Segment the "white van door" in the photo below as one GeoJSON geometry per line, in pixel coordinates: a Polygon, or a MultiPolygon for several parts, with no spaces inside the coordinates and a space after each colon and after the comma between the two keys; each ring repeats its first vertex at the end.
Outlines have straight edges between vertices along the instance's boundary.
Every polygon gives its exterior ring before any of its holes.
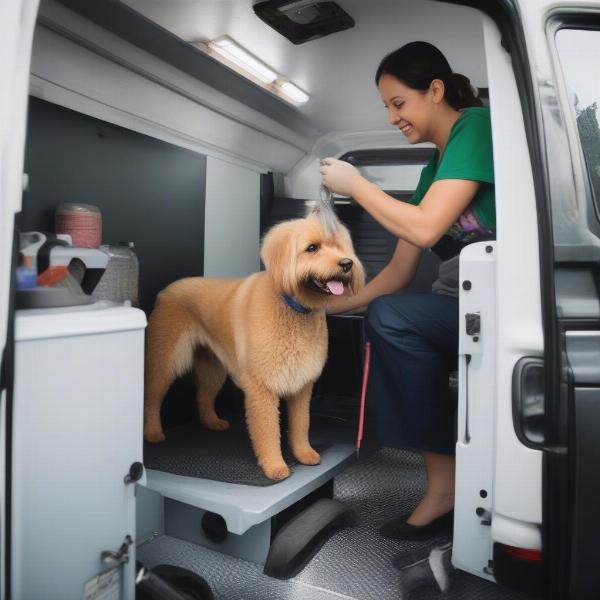
{"type": "Polygon", "coordinates": [[[538,195],[540,156],[529,51],[525,26],[518,13],[505,2],[470,2],[488,16],[483,23],[483,30],[492,124],[496,201],[497,238],[495,243],[474,244],[461,253],[458,442],[453,563],[462,569],[523,591],[536,592],[541,586],[542,526],[542,452],[523,443],[513,422],[513,391],[514,369],[526,356],[540,361],[544,355],[543,304],[545,298],[541,278],[545,263],[551,256],[543,251],[545,220],[540,217],[538,195]]]}
{"type": "MultiPolygon", "coordinates": [[[[600,452],[600,198],[600,130],[599,123],[600,85],[595,75],[600,67],[600,8],[566,1],[559,7],[546,1],[519,1],[519,14],[506,9],[506,20],[500,25],[504,47],[508,50],[518,89],[528,153],[514,156],[514,182],[524,183],[522,168],[526,160],[537,209],[537,239],[523,237],[517,245],[501,240],[505,227],[498,221],[498,244],[502,249],[496,281],[499,289],[505,284],[502,271],[509,255],[522,254],[522,264],[512,269],[512,297],[499,294],[497,312],[498,396],[492,532],[494,577],[512,587],[543,593],[544,598],[585,600],[598,597],[600,552],[597,542],[600,531],[600,488],[596,471],[600,452]],[[523,318],[533,305],[524,276],[534,252],[539,270],[528,272],[539,284],[538,313],[523,318]],[[543,345],[539,354],[531,343],[539,324],[543,331],[543,345]],[[499,399],[511,397],[510,405],[499,399]],[[532,468],[536,460],[541,468],[532,468]]],[[[514,138],[499,146],[494,127],[495,165],[501,165],[496,151],[521,145],[514,138]]],[[[497,126],[505,108],[512,106],[506,97],[503,103],[496,102],[492,117],[497,126]]],[[[507,8],[510,2],[488,3],[487,12],[507,8]]],[[[527,215],[520,214],[509,226],[520,227],[527,215]]],[[[493,64],[490,75],[490,97],[493,92],[493,64]]],[[[521,115],[513,112],[512,121],[519,121],[521,115]]],[[[526,198],[519,186],[517,199],[526,198]]],[[[497,198],[502,193],[497,181],[497,198]]]]}
{"type": "Polygon", "coordinates": [[[14,216],[20,209],[24,181],[23,168],[29,72],[33,35],[39,0],[13,0],[0,3],[0,149],[0,349],[2,353],[0,373],[0,468],[5,475],[0,482],[0,597],[10,597],[10,583],[5,575],[10,572],[10,490],[11,472],[6,467],[10,465],[12,380],[13,360],[13,338],[11,309],[10,304],[13,249],[14,216]]]}

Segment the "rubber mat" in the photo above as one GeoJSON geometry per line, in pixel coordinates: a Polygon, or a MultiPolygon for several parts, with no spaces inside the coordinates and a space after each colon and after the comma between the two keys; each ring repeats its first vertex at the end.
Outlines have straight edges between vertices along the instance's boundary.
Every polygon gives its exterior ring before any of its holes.
{"type": "MultiPolygon", "coordinates": [[[[146,468],[184,476],[208,479],[224,482],[258,486],[272,485],[277,482],[267,478],[259,467],[250,442],[249,435],[244,423],[232,422],[229,430],[221,432],[211,431],[195,423],[178,426],[165,432],[166,441],[156,444],[144,443],[144,464],[146,468]]],[[[287,445],[283,431],[282,434],[282,456],[292,472],[298,464],[287,445]]],[[[325,450],[331,445],[323,443],[312,445],[318,453],[325,450]]]]}

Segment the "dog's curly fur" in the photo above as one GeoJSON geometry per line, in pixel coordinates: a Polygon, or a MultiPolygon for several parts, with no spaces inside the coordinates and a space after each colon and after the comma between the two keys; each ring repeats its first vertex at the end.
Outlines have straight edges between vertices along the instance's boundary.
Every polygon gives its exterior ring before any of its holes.
{"type": "Polygon", "coordinates": [[[228,374],[245,393],[246,419],[253,448],[259,464],[268,478],[279,480],[290,475],[281,453],[279,422],[279,401],[284,398],[288,403],[289,443],[294,456],[302,464],[319,464],[320,456],[309,444],[309,406],[313,385],[323,369],[327,353],[327,334],[325,310],[330,294],[326,284],[332,280],[344,282],[344,294],[355,293],[364,283],[364,270],[354,253],[349,233],[339,222],[332,232],[314,212],[306,218],[286,221],[272,228],[263,241],[261,256],[267,270],[242,278],[223,279],[195,277],[178,280],[161,291],[149,320],[147,335],[144,424],[144,437],[149,443],[165,440],[160,417],[160,408],[165,394],[175,377],[195,368],[197,384],[197,403],[200,421],[211,430],[226,430],[230,424],[216,415],[214,401],[228,374]],[[305,314],[295,311],[282,298],[284,292],[311,311],[305,314]]]}

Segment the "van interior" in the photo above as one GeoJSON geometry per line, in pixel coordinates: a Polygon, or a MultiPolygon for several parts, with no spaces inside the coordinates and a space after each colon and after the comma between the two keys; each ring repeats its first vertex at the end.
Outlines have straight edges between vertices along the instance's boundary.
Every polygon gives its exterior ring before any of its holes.
{"type": "MultiPolygon", "coordinates": [[[[102,244],[125,244],[136,253],[139,269],[139,296],[133,305],[148,316],[159,291],[182,276],[243,277],[261,269],[259,250],[262,237],[274,223],[303,215],[320,195],[319,161],[328,156],[345,159],[400,202],[409,199],[434,148],[426,144],[411,146],[389,122],[373,79],[380,59],[406,42],[429,40],[445,54],[454,71],[466,75],[492,113],[502,93],[487,80],[491,53],[504,54],[498,29],[490,17],[470,6],[431,0],[339,0],[335,2],[222,0],[41,0],[32,55],[25,161],[27,184],[17,225],[20,232],[54,232],[57,207],[66,202],[97,206],[102,216],[102,244]],[[248,73],[218,51],[222,40],[232,41],[278,76],[266,84],[259,71],[248,73]],[[286,96],[286,82],[297,86],[286,96]]],[[[320,466],[293,465],[291,477],[277,484],[266,480],[255,465],[243,419],[243,395],[230,381],[218,397],[217,412],[231,420],[233,429],[225,434],[202,431],[197,424],[192,376],[179,378],[169,391],[162,413],[170,444],[143,447],[144,473],[130,473],[135,489],[130,499],[100,502],[94,515],[83,513],[77,527],[90,520],[112,518],[121,510],[136,524],[108,545],[116,550],[129,533],[123,597],[134,598],[133,583],[142,565],[147,572],[160,565],[179,566],[203,578],[216,598],[256,600],[271,598],[334,599],[461,598],[529,598],[496,582],[489,555],[475,571],[449,567],[446,588],[431,574],[431,550],[450,547],[451,533],[421,542],[387,540],[377,533],[382,521],[412,511],[424,491],[425,473],[419,454],[378,445],[374,400],[367,393],[362,447],[356,451],[363,380],[364,347],[363,314],[328,316],[329,354],[311,402],[311,440],[323,452],[320,466]],[[319,506],[334,512],[325,517],[319,506]]],[[[84,479],[100,498],[103,492],[101,464],[114,458],[131,440],[136,456],[142,456],[140,387],[133,387],[135,398],[118,405],[98,403],[47,415],[72,456],[87,456],[84,479]],[[92,455],[85,437],[97,435],[74,421],[79,410],[92,414],[84,426],[99,430],[98,453],[92,455]]],[[[371,280],[388,261],[397,240],[350,198],[334,196],[336,212],[352,233],[354,247],[371,280]]],[[[129,387],[118,375],[121,364],[138,370],[143,363],[143,322],[138,320],[138,338],[125,351],[105,350],[111,362],[93,384],[100,397],[129,387]]],[[[16,597],[44,599],[44,576],[36,582],[24,575],[35,556],[12,556],[16,597]]],[[[56,360],[82,357],[71,368],[88,374],[89,365],[103,359],[89,345],[66,344],[52,351],[56,360]]],[[[425,250],[411,291],[428,291],[437,274],[438,258],[425,250]]],[[[17,307],[17,354],[28,310],[17,307]]],[[[92,305],[73,308],[76,320],[95,313],[92,305]]],[[[67,582],[70,577],[54,565],[53,580],[67,582]]],[[[448,382],[458,396],[460,371],[448,382]]],[[[72,481],[73,496],[80,497],[82,481],[72,481]]],[[[23,524],[22,548],[32,539],[23,524]]],[[[33,351],[29,360],[40,361],[44,355],[33,351]]]]}

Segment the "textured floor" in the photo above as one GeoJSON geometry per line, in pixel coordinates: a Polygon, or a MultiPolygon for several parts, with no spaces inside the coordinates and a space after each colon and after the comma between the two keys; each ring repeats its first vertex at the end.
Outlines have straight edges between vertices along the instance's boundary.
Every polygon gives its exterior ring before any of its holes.
{"type": "Polygon", "coordinates": [[[163,536],[138,548],[138,558],[148,567],[161,563],[175,564],[197,572],[209,582],[218,600],[329,600],[344,598],[354,600],[421,600],[439,598],[451,600],[527,600],[526,596],[512,592],[461,571],[454,571],[450,588],[443,596],[437,589],[424,588],[408,593],[402,574],[392,566],[392,559],[399,555],[425,557],[432,547],[448,541],[444,536],[425,542],[402,542],[382,538],[377,531],[379,524],[386,519],[411,510],[422,493],[424,484],[423,466],[419,457],[410,453],[388,449],[383,449],[366,455],[335,479],[335,497],[353,507],[360,517],[355,527],[340,531],[328,540],[307,566],[293,579],[286,581],[273,580],[262,573],[262,566],[215,552],[168,536],[163,536]]]}

